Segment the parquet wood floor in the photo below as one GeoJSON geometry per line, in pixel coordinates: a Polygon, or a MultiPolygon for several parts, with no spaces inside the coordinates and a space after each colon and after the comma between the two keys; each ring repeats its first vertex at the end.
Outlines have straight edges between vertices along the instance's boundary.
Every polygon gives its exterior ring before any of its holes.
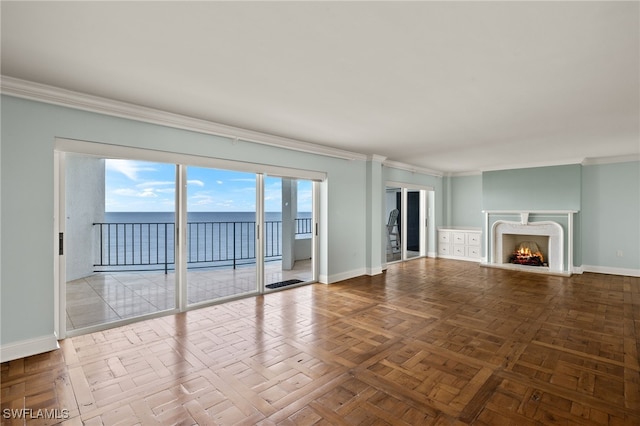
{"type": "MultiPolygon", "coordinates": [[[[426,425],[523,425],[546,424],[583,425],[640,425],[640,278],[585,273],[568,278],[485,268],[473,263],[439,259],[422,259],[390,266],[386,273],[372,277],[360,277],[329,286],[317,284],[254,297],[64,340],[60,350],[1,364],[3,424],[24,424],[24,419],[5,419],[7,410],[31,409],[32,417],[39,409],[68,410],[65,425],[199,424],[204,425],[380,425],[387,424],[426,425]]],[[[39,418],[26,423],[37,425],[57,424],[62,420],[39,418]]]]}

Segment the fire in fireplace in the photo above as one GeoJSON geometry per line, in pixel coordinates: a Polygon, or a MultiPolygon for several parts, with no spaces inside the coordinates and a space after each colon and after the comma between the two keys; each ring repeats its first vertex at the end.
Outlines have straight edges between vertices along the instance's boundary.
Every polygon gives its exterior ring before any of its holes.
{"type": "Polygon", "coordinates": [[[524,241],[519,243],[514,252],[509,257],[509,263],[530,266],[549,266],[544,260],[544,257],[537,243],[530,241],[524,241]]]}

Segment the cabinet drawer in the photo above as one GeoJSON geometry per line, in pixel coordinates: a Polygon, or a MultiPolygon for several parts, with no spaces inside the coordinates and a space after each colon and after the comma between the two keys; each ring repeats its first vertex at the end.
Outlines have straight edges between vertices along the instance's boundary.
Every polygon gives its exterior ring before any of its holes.
{"type": "Polygon", "coordinates": [[[480,258],[481,256],[481,251],[480,247],[479,247],[470,246],[466,247],[466,256],[470,258],[480,258]]]}
{"type": "Polygon", "coordinates": [[[438,232],[438,241],[441,243],[449,243],[450,241],[450,233],[448,232],[438,232]]]}
{"type": "Polygon", "coordinates": [[[467,244],[471,246],[480,246],[481,244],[481,234],[477,233],[467,233],[467,244]]]}
{"type": "Polygon", "coordinates": [[[438,252],[441,255],[450,255],[450,246],[448,245],[439,245],[438,252]]]}
{"type": "Polygon", "coordinates": [[[466,254],[465,246],[461,245],[454,245],[453,248],[453,255],[455,256],[459,256],[463,257],[467,255],[466,254]]]}
{"type": "Polygon", "coordinates": [[[466,244],[466,233],[462,233],[454,232],[453,235],[453,241],[451,241],[455,244],[459,244],[463,245],[466,244]]]}

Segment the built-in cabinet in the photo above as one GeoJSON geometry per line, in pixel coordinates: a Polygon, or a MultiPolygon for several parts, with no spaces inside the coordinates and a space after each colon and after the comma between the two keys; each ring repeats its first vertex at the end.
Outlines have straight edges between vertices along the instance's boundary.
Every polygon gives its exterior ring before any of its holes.
{"type": "Polygon", "coordinates": [[[438,228],[438,257],[481,262],[481,254],[482,234],[481,230],[469,228],[438,228]]]}

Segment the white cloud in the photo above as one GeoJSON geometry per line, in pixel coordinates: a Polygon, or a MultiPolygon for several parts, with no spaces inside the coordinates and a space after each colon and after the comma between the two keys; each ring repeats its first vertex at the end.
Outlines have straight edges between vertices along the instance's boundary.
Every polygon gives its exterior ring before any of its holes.
{"type": "Polygon", "coordinates": [[[136,161],[132,160],[116,159],[106,159],[105,163],[107,169],[124,174],[125,176],[134,181],[138,181],[138,173],[142,171],[154,171],[155,169],[151,167],[143,165],[143,163],[136,161]]]}
{"type": "Polygon", "coordinates": [[[113,190],[112,193],[116,195],[125,196],[135,196],[140,192],[130,188],[119,188],[113,190]]]}
{"type": "Polygon", "coordinates": [[[171,193],[175,193],[175,188],[165,188],[163,189],[155,189],[155,192],[158,193],[167,193],[167,194],[171,193]]]}
{"type": "Polygon", "coordinates": [[[208,194],[201,192],[202,193],[197,193],[191,196],[189,201],[194,205],[200,206],[209,205],[213,205],[214,203],[214,197],[208,194]]]}
{"type": "Polygon", "coordinates": [[[146,181],[148,182],[143,182],[136,185],[136,187],[143,188],[155,187],[162,186],[175,186],[175,182],[173,181],[146,181]]]}
{"type": "Polygon", "coordinates": [[[111,192],[115,195],[129,197],[140,197],[145,198],[158,197],[158,196],[153,189],[144,189],[140,191],[130,188],[119,188],[114,190],[111,192]]]}
{"type": "Polygon", "coordinates": [[[203,187],[205,186],[204,182],[203,182],[200,180],[189,180],[188,179],[187,184],[194,185],[198,186],[203,187]]]}
{"type": "Polygon", "coordinates": [[[154,198],[159,196],[151,189],[145,189],[138,195],[139,197],[148,198],[154,198]]]}

